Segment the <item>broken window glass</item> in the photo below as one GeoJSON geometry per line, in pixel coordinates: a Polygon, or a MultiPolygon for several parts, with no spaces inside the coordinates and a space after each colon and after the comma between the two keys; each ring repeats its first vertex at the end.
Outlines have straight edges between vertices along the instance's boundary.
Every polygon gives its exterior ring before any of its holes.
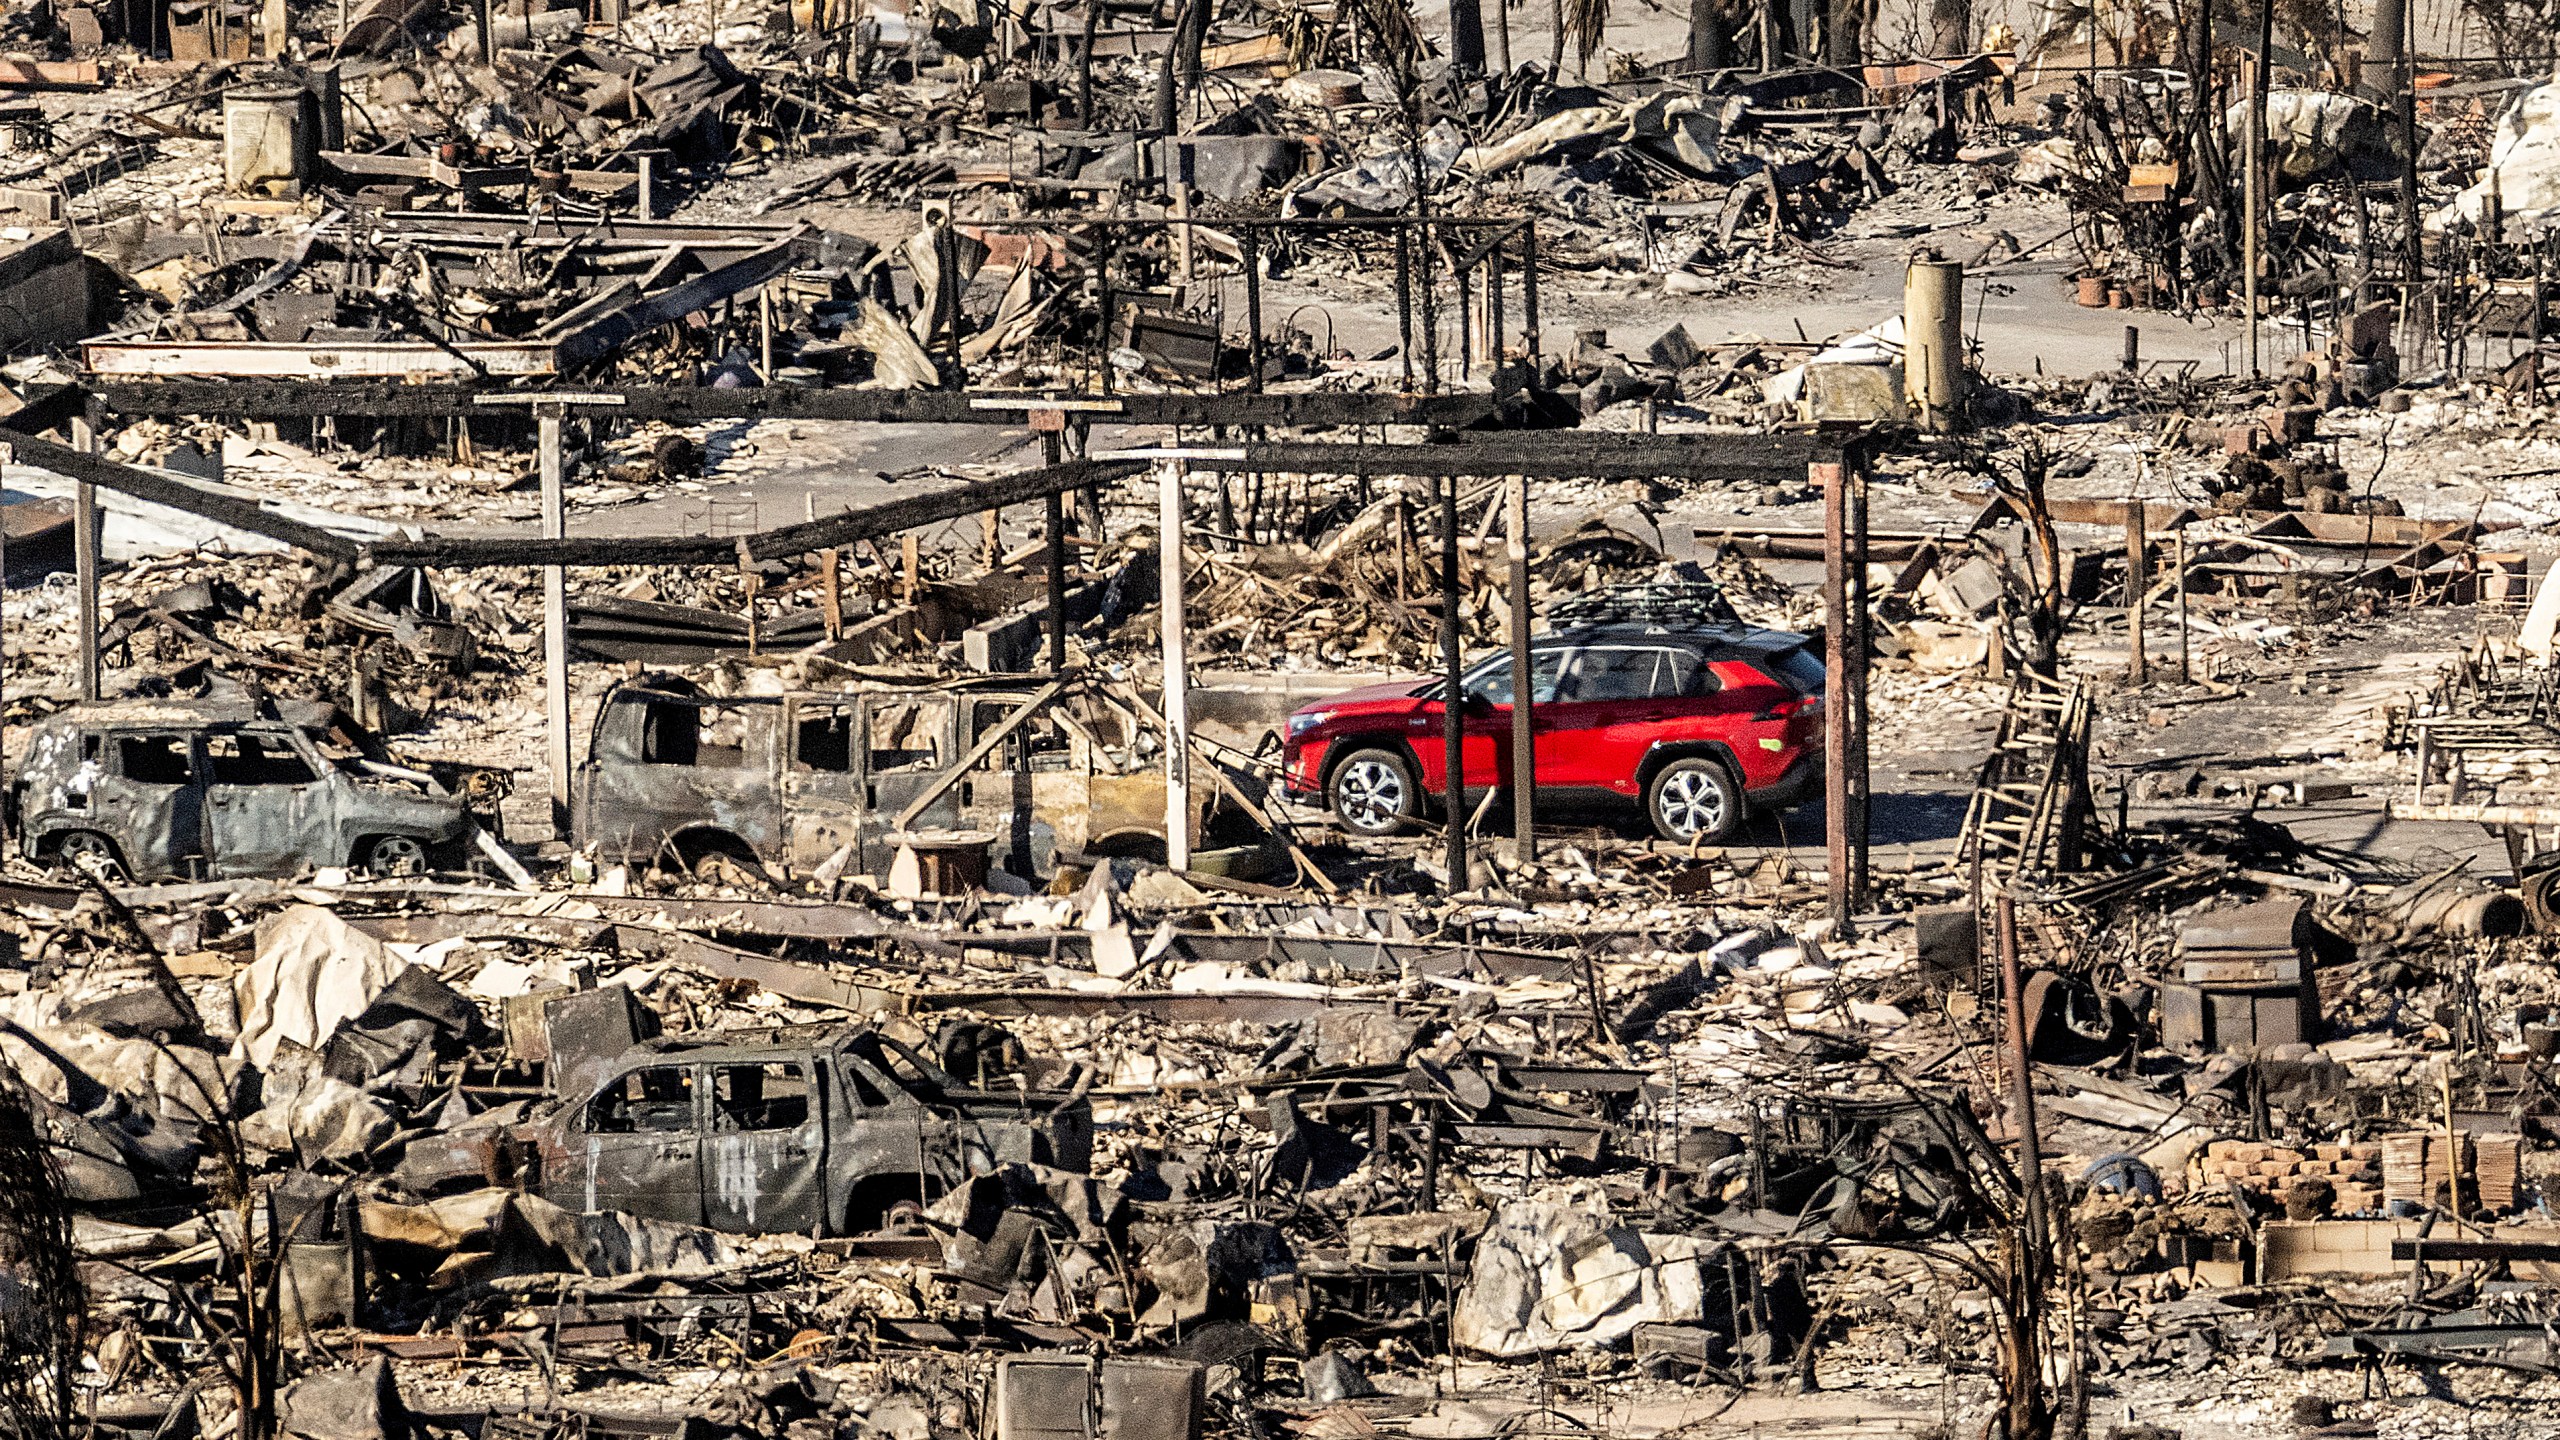
{"type": "Polygon", "coordinates": [[[942,762],[941,743],[950,730],[953,713],[952,702],[947,696],[876,700],[871,711],[868,741],[869,771],[875,775],[888,771],[937,768],[942,762]]]}
{"type": "Polygon", "coordinates": [[[853,768],[854,715],[846,710],[829,710],[816,712],[803,711],[797,725],[794,755],[795,767],[801,770],[848,774],[853,768]]]}
{"type": "Polygon", "coordinates": [[[588,1108],[586,1129],[591,1133],[635,1133],[691,1131],[694,1125],[691,1067],[675,1066],[640,1070],[621,1077],[596,1096],[588,1108]]]}
{"type": "Polygon", "coordinates": [[[731,1132],[796,1129],[806,1122],[810,1112],[809,1085],[803,1068],[795,1062],[722,1065],[713,1069],[713,1130],[731,1132]]]}
{"type": "Polygon", "coordinates": [[[226,734],[207,737],[207,748],[210,784],[236,786],[292,786],[313,783],[318,777],[284,737],[274,735],[226,734]]]}
{"type": "MultiPolygon", "coordinates": [[[[120,736],[117,744],[118,764],[124,778],[135,783],[157,785],[186,785],[193,779],[189,745],[185,736],[171,735],[120,736]]],[[[89,742],[89,754],[94,755],[95,738],[89,742]]]]}

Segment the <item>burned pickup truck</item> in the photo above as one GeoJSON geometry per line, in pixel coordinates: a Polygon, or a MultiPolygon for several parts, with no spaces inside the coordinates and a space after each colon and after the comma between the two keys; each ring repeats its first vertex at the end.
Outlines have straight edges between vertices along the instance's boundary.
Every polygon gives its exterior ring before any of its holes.
{"type": "Polygon", "coordinates": [[[738,1232],[867,1233],[909,1207],[920,1207],[971,1177],[1014,1162],[1083,1172],[1090,1164],[1093,1119],[1082,1076],[1064,1092],[1029,1087],[973,1088],[913,1049],[872,1028],[810,1026],[763,1033],[651,1039],[601,1067],[602,1077],[546,1116],[514,1128],[509,1147],[520,1179],[545,1198],[574,1211],[612,1210],[738,1232]]]}
{"type": "Polygon", "coordinates": [[[509,786],[506,772],[473,767],[404,765],[343,713],[325,703],[238,698],[123,700],[70,707],[42,721],[30,738],[25,760],[5,793],[5,817],[25,858],[54,868],[92,867],[116,881],[291,875],[319,867],[350,866],[382,875],[411,875],[461,862],[481,834],[497,835],[498,807],[509,786]]]}
{"type": "MultiPolygon", "coordinates": [[[[1162,730],[1130,704],[1093,690],[1011,676],[773,695],[715,696],[682,679],[659,674],[617,684],[602,699],[573,797],[574,837],[605,862],[669,862],[694,871],[741,861],[784,879],[805,876],[844,853],[838,869],[883,874],[899,831],[970,830],[990,835],[993,862],[1023,879],[1045,877],[1065,855],[1165,856],[1162,730]]],[[[1195,765],[1194,852],[1264,845],[1268,835],[1195,765]]]]}

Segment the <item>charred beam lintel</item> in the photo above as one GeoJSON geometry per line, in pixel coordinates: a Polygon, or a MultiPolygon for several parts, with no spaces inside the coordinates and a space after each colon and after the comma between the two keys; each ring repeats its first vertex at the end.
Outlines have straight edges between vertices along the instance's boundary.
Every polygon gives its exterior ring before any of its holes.
{"type": "Polygon", "coordinates": [[[612,537],[560,539],[457,536],[374,542],[363,550],[371,565],[406,565],[424,568],[718,564],[735,562],[742,550],[752,560],[783,558],[874,539],[1121,478],[1143,470],[1141,463],[1072,461],[846,512],[837,516],[739,536],[612,537]]]}
{"type": "Polygon", "coordinates": [[[1319,442],[1274,442],[1190,455],[1191,469],[1205,471],[1467,478],[1508,476],[1593,479],[1690,478],[1765,484],[1801,484],[1811,463],[1840,455],[1840,442],[1812,434],[1728,435],[1644,435],[1571,431],[1474,433],[1446,443],[1397,446],[1360,446],[1319,442]]]}
{"type": "MultiPolygon", "coordinates": [[[[1140,394],[1095,397],[981,392],[857,390],[768,386],[735,388],[651,387],[563,392],[571,396],[614,395],[616,417],[684,422],[736,419],[787,419],[1020,426],[1031,409],[1056,405],[1099,421],[1145,425],[1241,425],[1294,426],[1405,424],[1450,428],[1474,424],[1493,413],[1493,399],[1483,394],[1416,396],[1384,393],[1140,394]]],[[[468,385],[353,382],[319,384],[253,380],[95,381],[87,388],[112,412],[138,416],[214,415],[268,419],[329,416],[430,417],[489,414],[483,395],[541,393],[489,390],[468,385]]]]}

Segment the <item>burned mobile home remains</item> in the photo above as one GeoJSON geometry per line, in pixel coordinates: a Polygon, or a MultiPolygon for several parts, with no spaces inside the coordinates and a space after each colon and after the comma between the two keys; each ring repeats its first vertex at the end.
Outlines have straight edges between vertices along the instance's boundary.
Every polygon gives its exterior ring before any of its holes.
{"type": "Polygon", "coordinates": [[[1940,6],[780,3],[205,5],[14,9],[0,80],[0,826],[0,1430],[31,1436],[1247,1440],[1513,1436],[2534,1437],[2555,1427],[2560,956],[2560,429],[2548,380],[2560,103],[2547,6],[1940,6]]]}

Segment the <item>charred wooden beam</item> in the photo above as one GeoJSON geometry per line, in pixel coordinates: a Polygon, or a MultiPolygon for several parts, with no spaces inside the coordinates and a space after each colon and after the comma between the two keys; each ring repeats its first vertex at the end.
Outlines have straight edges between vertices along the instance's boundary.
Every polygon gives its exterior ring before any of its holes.
{"type": "Polygon", "coordinates": [[[364,547],[363,556],[370,564],[446,568],[522,566],[686,565],[735,563],[742,547],[749,558],[761,560],[797,555],[882,537],[1125,477],[1146,468],[1135,462],[1070,461],[942,491],[909,497],[823,519],[740,536],[590,537],[549,540],[533,537],[428,536],[422,539],[377,542],[364,547]]]}
{"type": "MultiPolygon", "coordinates": [[[[1015,392],[867,391],[781,387],[706,388],[686,386],[577,391],[616,396],[618,417],[678,422],[762,418],[1019,426],[1031,410],[1056,407],[1139,425],[1251,425],[1292,426],[1403,424],[1452,427],[1476,424],[1495,413],[1492,397],[1478,393],[1429,397],[1386,394],[1147,394],[1104,397],[1052,396],[1015,392]]],[[[387,381],[333,383],[257,380],[119,380],[96,381],[87,388],[111,412],[137,416],[214,415],[257,418],[350,417],[439,417],[487,413],[478,397],[497,392],[466,384],[415,384],[387,381]]]]}

